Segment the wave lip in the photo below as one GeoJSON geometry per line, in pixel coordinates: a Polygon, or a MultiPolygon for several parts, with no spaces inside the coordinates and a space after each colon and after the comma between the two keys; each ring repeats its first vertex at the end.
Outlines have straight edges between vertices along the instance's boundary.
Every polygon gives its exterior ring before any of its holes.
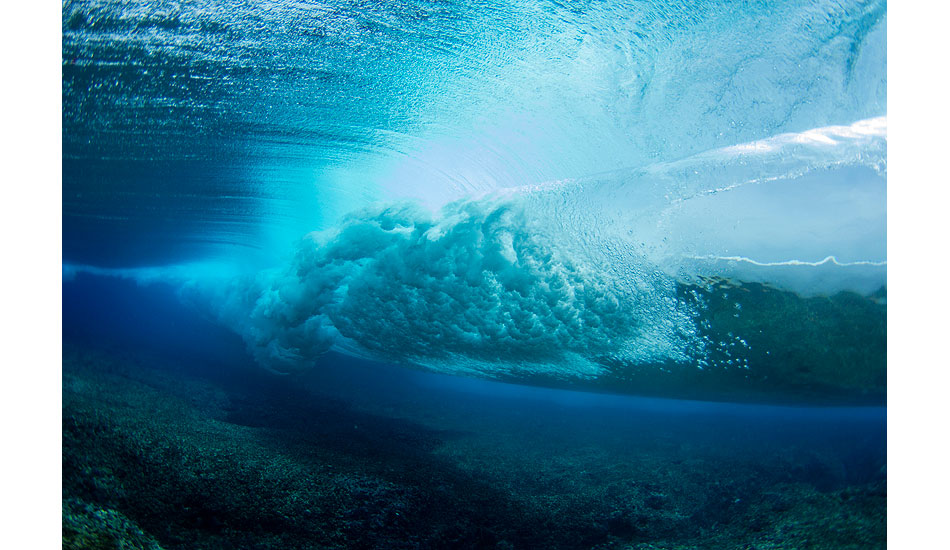
{"type": "Polygon", "coordinates": [[[816,128],[802,132],[784,133],[768,138],[723,148],[719,150],[726,154],[772,153],[798,145],[811,146],[835,146],[839,147],[858,144],[865,145],[882,138],[886,138],[887,130],[887,116],[881,116],[857,121],[849,125],[835,125],[816,128]]]}
{"type": "Polygon", "coordinates": [[[672,277],[687,283],[699,277],[724,277],[770,284],[805,295],[818,295],[850,290],[864,295],[886,285],[887,151],[886,116],[845,125],[822,127],[705,152],[673,162],[662,162],[638,169],[609,172],[526,189],[537,209],[565,234],[577,233],[593,243],[610,243],[613,248],[631,250],[672,277]]]}

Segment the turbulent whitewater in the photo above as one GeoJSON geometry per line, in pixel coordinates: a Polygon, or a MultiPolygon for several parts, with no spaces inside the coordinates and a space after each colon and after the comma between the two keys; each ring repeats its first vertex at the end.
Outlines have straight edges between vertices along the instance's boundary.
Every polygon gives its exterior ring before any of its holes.
{"type": "Polygon", "coordinates": [[[182,299],[241,336],[257,363],[279,373],[316,368],[330,350],[430,370],[528,383],[680,397],[789,402],[882,403],[885,395],[887,118],[886,105],[886,4],[882,2],[696,2],[674,7],[663,2],[346,2],[104,2],[80,0],[63,3],[64,281],[83,273],[174,284],[182,299]]]}

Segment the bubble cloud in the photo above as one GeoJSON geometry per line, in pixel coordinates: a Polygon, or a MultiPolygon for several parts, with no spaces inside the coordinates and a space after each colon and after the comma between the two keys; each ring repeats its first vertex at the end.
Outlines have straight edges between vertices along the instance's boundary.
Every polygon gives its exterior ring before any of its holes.
{"type": "Polygon", "coordinates": [[[454,202],[435,214],[408,202],[352,214],[336,231],[306,237],[288,268],[259,275],[240,292],[231,291],[219,311],[245,338],[257,360],[275,371],[288,372],[310,367],[319,355],[334,348],[382,359],[493,376],[534,373],[557,376],[595,376],[604,370],[603,360],[642,361],[685,357],[689,349],[690,318],[678,310],[673,283],[655,271],[635,268],[624,273],[642,280],[619,280],[593,263],[593,258],[548,237],[539,220],[530,218],[521,198],[509,196],[454,202]]]}

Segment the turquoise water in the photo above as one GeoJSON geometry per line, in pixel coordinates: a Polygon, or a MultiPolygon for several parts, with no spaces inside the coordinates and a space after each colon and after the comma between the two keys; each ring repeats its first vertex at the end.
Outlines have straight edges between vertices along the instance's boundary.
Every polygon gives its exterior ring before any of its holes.
{"type": "MultiPolygon", "coordinates": [[[[883,363],[861,352],[869,340],[882,349],[886,268],[886,13],[883,3],[775,4],[700,3],[676,8],[646,3],[270,4],[66,2],[63,13],[64,270],[172,280],[244,339],[262,366],[282,372],[308,368],[329,349],[446,372],[559,384],[599,380],[606,389],[637,392],[619,381],[641,371],[674,370],[690,378],[696,368],[719,372],[737,364],[750,372],[713,385],[735,386],[735,392],[709,392],[711,398],[755,399],[775,384],[773,401],[883,402],[883,363]],[[752,354],[781,354],[773,341],[798,340],[808,327],[761,326],[782,313],[736,300],[740,323],[705,328],[713,312],[694,296],[724,279],[736,284],[761,283],[805,299],[845,292],[876,297],[869,306],[830,322],[836,337],[813,343],[809,370],[849,371],[810,378],[776,371],[745,353],[759,332],[769,332],[752,354]],[[736,355],[717,361],[715,350],[739,345],[736,355]],[[843,349],[849,360],[830,358],[829,348],[843,349]]],[[[643,392],[676,395],[698,391],[654,389],[647,383],[643,392]]]]}
{"type": "MultiPolygon", "coordinates": [[[[121,462],[124,446],[78,448],[97,400],[75,388],[113,385],[118,395],[139,391],[110,378],[117,369],[149,386],[142,363],[192,389],[193,377],[251,377],[248,388],[221,387],[235,404],[215,412],[197,408],[194,416],[284,435],[283,414],[312,414],[316,425],[352,420],[321,408],[300,410],[298,393],[263,417],[260,403],[243,394],[258,383],[319,388],[320,400],[346,399],[377,430],[396,418],[426,444],[412,450],[382,445],[382,463],[432,468],[430,451],[459,471],[486,476],[486,491],[521,491],[531,518],[544,525],[544,486],[564,499],[574,498],[552,462],[541,470],[538,485],[510,488],[515,470],[517,453],[515,441],[553,414],[566,429],[535,442],[578,472],[631,458],[624,421],[665,426],[644,436],[648,442],[677,441],[676,449],[646,444],[643,460],[680,460],[681,468],[648,490],[616,489],[619,477],[576,477],[588,507],[608,485],[643,506],[577,515],[563,527],[564,548],[695,547],[713,538],[720,547],[842,547],[829,532],[866,533],[861,548],[882,544],[887,293],[887,86],[885,2],[420,2],[65,1],[62,14],[64,396],[66,431],[64,518],[90,518],[86,505],[113,510],[168,547],[303,547],[306,535],[289,541],[235,538],[229,531],[250,518],[221,511],[180,520],[188,536],[158,533],[149,513],[107,491],[112,474],[82,480],[94,461],[121,462]],[[710,534],[726,522],[711,511],[720,504],[676,499],[678,481],[728,475],[710,465],[723,456],[741,457],[742,470],[785,459],[801,467],[789,479],[762,465],[762,483],[733,478],[760,501],[735,513],[761,529],[710,534]],[[782,541],[777,525],[807,525],[811,507],[832,496],[863,511],[832,508],[855,522],[826,523],[782,541]],[[838,446],[806,435],[824,424],[864,435],[838,446]],[[567,420],[563,399],[601,429],[588,442],[583,422],[567,420]],[[720,448],[692,428],[701,424],[734,439],[720,448]],[[428,439],[429,428],[476,435],[472,441],[442,435],[444,448],[428,439]],[[794,504],[761,500],[788,482],[794,504]],[[757,416],[791,427],[771,437],[757,416]],[[367,397],[385,395],[387,380],[394,384],[390,409],[367,397]],[[485,411],[484,422],[466,423],[467,408],[485,411]],[[695,530],[674,519],[696,514],[695,530]],[[769,450],[751,452],[763,437],[769,450]],[[517,420],[500,421],[511,406],[517,420]]],[[[321,516],[305,525],[373,535],[314,539],[313,547],[558,547],[551,540],[513,532],[516,515],[479,515],[462,527],[416,519],[385,536],[367,526],[370,510],[343,526],[321,516]]],[[[107,424],[136,440],[150,430],[121,424],[134,413],[108,402],[107,424]]],[[[335,432],[334,453],[373,454],[366,440],[335,432]]],[[[418,479],[386,478],[437,500],[437,490],[418,479]]],[[[186,462],[146,459],[178,475],[197,475],[186,462]]],[[[443,480],[454,504],[471,486],[443,480]]],[[[646,479],[647,462],[622,475],[646,479]]],[[[155,493],[153,506],[170,506],[169,496],[155,493]]],[[[187,397],[165,388],[167,402],[187,397]]]]}

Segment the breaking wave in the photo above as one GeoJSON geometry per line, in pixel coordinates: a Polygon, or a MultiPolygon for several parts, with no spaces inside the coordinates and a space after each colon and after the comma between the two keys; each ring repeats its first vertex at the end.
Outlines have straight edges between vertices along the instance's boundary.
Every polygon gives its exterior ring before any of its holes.
{"type": "Polygon", "coordinates": [[[528,211],[524,197],[512,196],[453,202],[435,214],[409,202],[355,213],[336,230],[310,236],[302,242],[290,266],[240,283],[241,291],[228,290],[218,301],[219,312],[246,338],[256,358],[271,369],[286,372],[312,366],[314,358],[331,349],[396,361],[407,361],[444,370],[469,371],[492,375],[539,373],[557,376],[595,376],[604,370],[598,359],[604,357],[636,362],[670,359],[685,360],[695,343],[690,317],[675,298],[676,288],[672,279],[642,263],[623,266],[626,277],[620,278],[582,250],[564,247],[528,211]]]}
{"type": "Polygon", "coordinates": [[[674,163],[507,191],[456,201],[434,211],[413,202],[393,202],[354,212],[333,229],[308,235],[286,266],[199,290],[224,322],[244,337],[257,361],[274,371],[291,372],[311,367],[319,356],[331,350],[452,372],[504,377],[592,378],[617,365],[703,364],[706,350],[719,344],[701,336],[702,302],[683,298],[683,288],[716,278],[765,283],[806,296],[847,290],[866,294],[886,285],[885,217],[886,159],[885,120],[877,119],[845,127],[826,128],[706,153],[674,163]]]}

